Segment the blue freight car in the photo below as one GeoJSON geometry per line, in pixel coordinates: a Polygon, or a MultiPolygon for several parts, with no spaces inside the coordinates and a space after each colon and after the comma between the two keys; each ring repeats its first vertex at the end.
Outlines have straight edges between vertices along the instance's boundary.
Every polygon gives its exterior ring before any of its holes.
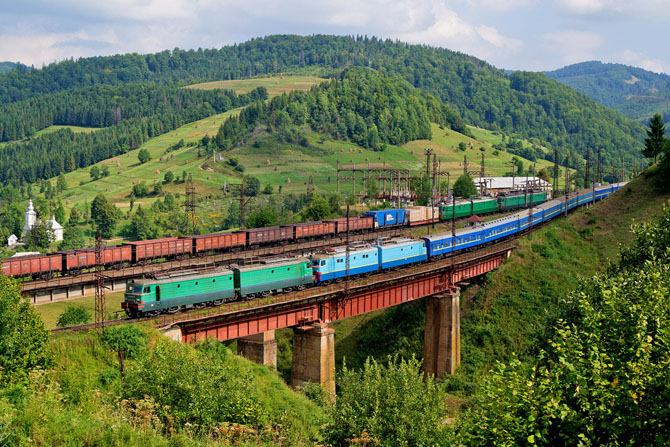
{"type": "Polygon", "coordinates": [[[382,269],[394,267],[428,260],[426,246],[423,240],[419,240],[407,238],[399,238],[397,239],[382,239],[378,240],[377,248],[379,255],[379,262],[382,269]]]}
{"type": "Polygon", "coordinates": [[[368,211],[365,213],[366,217],[373,217],[374,223],[375,228],[391,226],[398,225],[403,225],[405,222],[405,217],[406,211],[403,209],[387,209],[383,210],[368,211]]]}
{"type": "MultiPolygon", "coordinates": [[[[318,284],[331,281],[346,276],[346,247],[338,247],[324,252],[314,254],[310,257],[317,285],[318,284]]],[[[349,274],[350,276],[372,272],[379,270],[379,259],[377,247],[370,245],[352,245],[349,251],[349,274]]]]}

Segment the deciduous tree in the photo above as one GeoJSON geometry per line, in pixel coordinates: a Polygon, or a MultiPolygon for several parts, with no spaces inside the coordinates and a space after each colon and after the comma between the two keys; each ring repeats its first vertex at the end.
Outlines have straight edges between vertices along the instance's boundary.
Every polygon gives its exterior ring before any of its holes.
{"type": "Polygon", "coordinates": [[[477,194],[477,190],[475,185],[471,177],[467,174],[462,174],[457,180],[454,184],[453,188],[453,192],[455,196],[463,198],[467,198],[477,194]]]}

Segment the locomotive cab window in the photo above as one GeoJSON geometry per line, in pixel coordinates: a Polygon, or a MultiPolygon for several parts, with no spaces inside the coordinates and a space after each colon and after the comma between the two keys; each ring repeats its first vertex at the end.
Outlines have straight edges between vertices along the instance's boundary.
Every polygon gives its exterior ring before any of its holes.
{"type": "Polygon", "coordinates": [[[150,292],[150,288],[151,287],[147,286],[145,287],[144,288],[143,293],[148,293],[150,292]]]}

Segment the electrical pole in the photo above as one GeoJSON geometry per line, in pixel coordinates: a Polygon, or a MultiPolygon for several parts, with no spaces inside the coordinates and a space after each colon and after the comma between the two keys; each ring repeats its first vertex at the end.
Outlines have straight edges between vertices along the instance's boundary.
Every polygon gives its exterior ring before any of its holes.
{"type": "Polygon", "coordinates": [[[240,206],[239,228],[244,228],[245,220],[245,209],[250,199],[245,197],[245,193],[244,182],[240,184],[234,184],[228,185],[231,192],[238,195],[238,199],[240,206]]]}
{"type": "Polygon", "coordinates": [[[464,168],[464,174],[468,175],[468,164],[467,155],[464,155],[464,160],[463,164],[464,168]]]}
{"type": "Polygon", "coordinates": [[[105,291],[103,269],[103,255],[102,257],[103,246],[100,231],[98,228],[96,232],[95,253],[95,277],[96,281],[95,298],[95,327],[98,332],[101,332],[104,325],[105,313],[105,291]]]}
{"type": "Polygon", "coordinates": [[[601,150],[599,147],[598,152],[598,181],[601,185],[603,181],[602,172],[602,163],[601,150]]]}
{"type": "Polygon", "coordinates": [[[197,225],[196,206],[196,191],[193,183],[192,176],[190,173],[185,187],[186,191],[185,207],[186,209],[186,220],[187,218],[186,226],[188,230],[190,228],[191,234],[195,235],[197,230],[196,225],[197,225]]]}
{"type": "Polygon", "coordinates": [[[558,185],[558,149],[554,147],[554,170],[553,174],[554,180],[554,191],[555,191],[557,195],[559,190],[558,185]]]}
{"type": "Polygon", "coordinates": [[[350,221],[350,205],[347,199],[346,215],[347,227],[346,226],[345,243],[346,244],[345,251],[345,290],[344,288],[345,297],[349,296],[349,292],[350,268],[350,243],[349,239],[350,221]]]}
{"type": "Polygon", "coordinates": [[[565,162],[565,168],[564,166],[565,172],[565,216],[567,219],[568,211],[569,189],[569,174],[568,163],[569,159],[566,155],[565,162]]]}
{"type": "Polygon", "coordinates": [[[312,194],[314,190],[312,175],[310,175],[308,181],[306,190],[306,194],[307,202],[311,203],[312,198],[312,194]]]}

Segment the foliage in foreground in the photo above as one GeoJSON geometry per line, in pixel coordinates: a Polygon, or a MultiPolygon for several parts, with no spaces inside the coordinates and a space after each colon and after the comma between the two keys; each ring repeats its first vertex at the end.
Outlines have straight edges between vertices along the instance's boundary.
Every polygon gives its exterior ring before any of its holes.
{"type": "Polygon", "coordinates": [[[351,370],[344,366],[341,374],[338,378],[339,388],[337,399],[331,410],[331,420],[326,429],[328,439],[334,446],[346,446],[367,439],[379,446],[415,446],[444,445],[448,431],[444,423],[446,417],[445,395],[432,377],[424,377],[420,369],[421,362],[413,357],[408,360],[389,357],[387,364],[379,364],[373,359],[367,361],[361,370],[351,370]]]}
{"type": "Polygon", "coordinates": [[[28,302],[22,298],[18,282],[0,274],[0,386],[24,379],[32,369],[49,367],[51,360],[47,346],[49,334],[45,329],[42,321],[28,302]]]}
{"type": "Polygon", "coordinates": [[[485,380],[477,407],[461,422],[460,433],[467,445],[559,445],[593,446],[598,445],[665,445],[670,437],[670,344],[670,258],[668,246],[670,208],[665,208],[662,215],[653,222],[635,227],[636,240],[616,267],[583,283],[564,303],[564,317],[555,324],[552,336],[540,354],[536,365],[530,370],[518,361],[498,365],[489,378],[485,380]],[[666,248],[662,251],[646,250],[648,246],[666,248]]]}

